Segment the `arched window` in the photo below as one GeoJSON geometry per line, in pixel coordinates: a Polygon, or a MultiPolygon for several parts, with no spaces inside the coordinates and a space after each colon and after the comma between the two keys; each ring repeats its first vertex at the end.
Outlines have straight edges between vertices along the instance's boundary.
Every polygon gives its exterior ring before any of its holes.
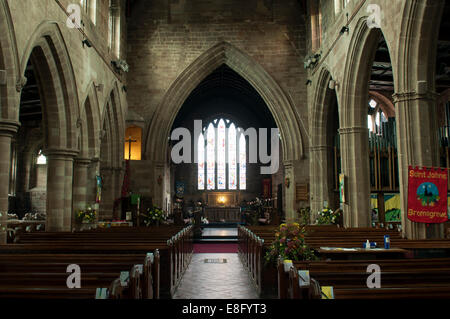
{"type": "Polygon", "coordinates": [[[141,160],[142,146],[142,128],[134,125],[127,128],[125,133],[124,154],[124,160],[141,160]]]}
{"type": "Polygon", "coordinates": [[[239,183],[239,189],[243,190],[246,189],[246,141],[244,135],[241,135],[238,145],[238,137],[236,125],[229,120],[221,119],[216,119],[210,123],[204,130],[204,134],[199,135],[198,146],[198,190],[205,190],[205,175],[206,177],[206,190],[236,190],[239,183]],[[206,145],[206,159],[205,156],[205,143],[206,145]]]}
{"type": "Polygon", "coordinates": [[[383,123],[389,122],[388,121],[388,120],[379,104],[373,99],[372,98],[369,102],[368,121],[368,127],[370,132],[379,135],[383,135],[383,123]]]}
{"type": "Polygon", "coordinates": [[[204,148],[205,148],[204,136],[202,133],[199,137],[198,142],[198,188],[199,190],[203,190],[205,186],[205,152],[204,148]]]}

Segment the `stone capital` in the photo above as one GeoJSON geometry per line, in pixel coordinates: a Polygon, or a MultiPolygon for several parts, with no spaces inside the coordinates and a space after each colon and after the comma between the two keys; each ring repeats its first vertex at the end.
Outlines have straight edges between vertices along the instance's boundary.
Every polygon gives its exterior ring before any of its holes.
{"type": "Polygon", "coordinates": [[[395,104],[403,102],[417,100],[421,100],[436,101],[439,95],[435,92],[427,91],[426,93],[420,94],[415,91],[411,91],[409,92],[401,92],[395,93],[392,95],[393,99],[393,103],[395,104]]]}
{"type": "Polygon", "coordinates": [[[319,152],[326,151],[332,148],[331,146],[321,145],[317,145],[319,146],[310,146],[309,148],[310,152],[319,152]]]}
{"type": "Polygon", "coordinates": [[[355,134],[368,134],[368,127],[347,127],[345,128],[341,128],[338,130],[340,135],[355,134]]]}
{"type": "Polygon", "coordinates": [[[78,150],[68,149],[56,149],[48,148],[50,149],[45,149],[44,152],[45,156],[49,157],[53,159],[58,159],[71,160],[73,161],[76,156],[77,156],[79,152],[78,150]]]}
{"type": "Polygon", "coordinates": [[[75,164],[79,166],[89,166],[92,162],[93,161],[89,158],[80,158],[78,157],[74,159],[75,164]]]}
{"type": "Polygon", "coordinates": [[[4,136],[13,137],[17,132],[20,126],[20,123],[14,120],[4,119],[0,119],[0,136],[4,136]]]}

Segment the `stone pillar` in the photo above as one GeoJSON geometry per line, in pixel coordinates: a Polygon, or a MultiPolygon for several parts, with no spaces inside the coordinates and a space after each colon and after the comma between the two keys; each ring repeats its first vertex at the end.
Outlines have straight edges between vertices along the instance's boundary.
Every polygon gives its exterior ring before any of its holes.
{"type": "Polygon", "coordinates": [[[8,198],[10,181],[11,153],[11,142],[13,137],[17,132],[20,124],[14,121],[1,120],[0,123],[0,215],[0,244],[5,244],[7,239],[7,213],[9,208],[8,202],[9,202],[8,198]]]}
{"type": "MultiPolygon", "coordinates": [[[[311,182],[310,189],[311,211],[314,217],[316,216],[318,211],[322,210],[324,201],[326,201],[331,205],[333,185],[330,185],[330,176],[332,176],[334,169],[329,160],[329,153],[330,147],[326,146],[314,146],[310,148],[310,162],[311,182]]],[[[314,223],[314,220],[310,221],[314,223]]]]}
{"type": "Polygon", "coordinates": [[[45,152],[47,159],[47,216],[46,231],[71,231],[72,223],[72,205],[73,183],[73,162],[77,152],[66,150],[56,150],[50,149],[45,152]]]}
{"type": "Polygon", "coordinates": [[[96,181],[89,178],[89,168],[92,160],[85,158],[75,158],[74,168],[73,193],[73,207],[75,212],[86,209],[88,205],[94,204],[95,203],[88,198],[88,194],[92,189],[92,187],[88,187],[96,181]]]}
{"type": "Polygon", "coordinates": [[[113,216],[113,207],[115,198],[114,197],[114,186],[113,169],[111,168],[101,167],[100,173],[102,178],[103,186],[102,193],[102,197],[99,209],[99,219],[116,218],[121,218],[120,206],[116,212],[117,216],[113,216]]]}
{"type": "Polygon", "coordinates": [[[155,178],[154,185],[154,196],[153,203],[164,210],[165,209],[164,207],[165,203],[164,202],[165,194],[164,189],[165,191],[165,164],[163,163],[157,163],[155,164],[154,173],[154,180],[155,178]]]}
{"type": "Polygon", "coordinates": [[[402,222],[402,226],[403,235],[410,239],[420,239],[438,237],[442,236],[443,232],[438,225],[432,225],[427,229],[425,224],[411,222],[407,217],[408,187],[408,166],[436,167],[440,166],[439,161],[439,146],[437,136],[436,101],[436,94],[429,92],[422,94],[418,94],[415,92],[404,92],[402,93],[395,93],[393,96],[396,112],[398,152],[399,180],[401,202],[402,222]]]}
{"type": "Polygon", "coordinates": [[[349,127],[339,129],[341,145],[342,172],[346,178],[346,202],[343,206],[343,212],[344,227],[370,227],[370,176],[368,154],[369,154],[368,127],[349,127]]]}
{"type": "Polygon", "coordinates": [[[285,204],[284,202],[285,208],[285,214],[286,220],[293,219],[297,217],[295,209],[295,200],[296,202],[295,193],[296,182],[295,179],[295,171],[294,166],[292,161],[284,161],[284,182],[285,204]]]}

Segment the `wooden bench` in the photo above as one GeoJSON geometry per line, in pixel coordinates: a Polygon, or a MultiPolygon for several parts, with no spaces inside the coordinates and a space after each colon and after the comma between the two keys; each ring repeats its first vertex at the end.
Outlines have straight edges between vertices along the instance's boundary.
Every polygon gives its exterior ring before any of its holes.
{"type": "MultiPolygon", "coordinates": [[[[124,231],[97,231],[78,233],[51,233],[27,234],[19,240],[27,243],[0,245],[0,255],[8,256],[15,255],[20,259],[20,255],[27,256],[37,255],[56,258],[60,258],[59,265],[46,263],[46,267],[54,270],[61,266],[61,259],[67,268],[68,262],[81,263],[82,271],[99,271],[103,265],[98,264],[101,254],[117,259],[113,262],[108,264],[108,269],[115,269],[113,273],[105,274],[103,283],[108,280],[108,286],[118,275],[117,268],[111,267],[116,262],[123,263],[117,266],[125,266],[131,256],[120,258],[125,255],[133,254],[138,256],[144,266],[147,261],[142,262],[143,258],[148,251],[158,250],[158,260],[163,271],[159,274],[143,272],[144,278],[136,277],[137,281],[146,283],[141,292],[133,290],[132,296],[147,295],[155,293],[155,297],[170,297],[174,291],[190,261],[193,250],[192,239],[192,227],[190,226],[184,229],[176,228],[167,228],[163,230],[179,231],[172,236],[162,230],[151,232],[143,229],[136,232],[124,231]],[[157,287],[153,287],[153,292],[148,288],[149,278],[156,278],[160,278],[156,282],[157,287]],[[96,261],[89,262],[89,258],[92,258],[96,261]],[[87,259],[80,258],[85,255],[87,259]]],[[[120,270],[132,269],[131,274],[135,274],[134,264],[120,270]]],[[[24,264],[37,265],[31,260],[27,260],[24,264]]],[[[14,288],[11,293],[18,293],[17,287],[9,287],[14,288]]],[[[0,262],[0,267],[8,268],[0,262]]],[[[62,273],[66,278],[70,274],[62,273]]],[[[26,288],[22,293],[27,294],[26,288]]],[[[53,276],[58,279],[58,274],[53,276]]],[[[14,259],[8,258],[9,261],[14,259]]]]}
{"type": "MultiPolygon", "coordinates": [[[[347,229],[330,226],[306,226],[308,232],[305,237],[306,243],[312,248],[317,250],[321,247],[348,247],[346,248],[360,247],[368,239],[372,242],[377,242],[379,246],[383,247],[384,235],[387,234],[391,236],[391,247],[395,248],[411,250],[408,256],[410,258],[415,256],[414,252],[419,250],[440,249],[450,251],[450,240],[421,240],[413,241],[402,238],[399,232],[390,230],[366,228],[355,228],[347,229]]],[[[238,249],[240,258],[252,277],[260,295],[265,296],[272,296],[277,293],[272,287],[277,287],[277,274],[276,267],[264,266],[264,256],[275,238],[275,233],[279,227],[263,226],[254,226],[248,227],[238,226],[238,249]]],[[[321,257],[331,258],[325,255],[321,257]]],[[[395,256],[396,259],[402,256],[395,256]]]]}
{"type": "Polygon", "coordinates": [[[294,262],[289,272],[285,272],[283,262],[278,261],[278,283],[280,299],[289,298],[305,298],[305,289],[300,289],[297,274],[298,270],[309,270],[311,278],[315,279],[323,286],[333,286],[335,298],[342,299],[355,298],[359,299],[370,298],[398,298],[398,295],[391,295],[399,292],[402,297],[421,297],[421,294],[428,294],[427,289],[430,289],[430,294],[438,293],[438,297],[450,298],[450,258],[439,258],[437,259],[382,260],[348,261],[324,261],[294,262]],[[367,267],[372,264],[380,265],[381,275],[381,288],[369,289],[366,283],[368,276],[367,267]]]}

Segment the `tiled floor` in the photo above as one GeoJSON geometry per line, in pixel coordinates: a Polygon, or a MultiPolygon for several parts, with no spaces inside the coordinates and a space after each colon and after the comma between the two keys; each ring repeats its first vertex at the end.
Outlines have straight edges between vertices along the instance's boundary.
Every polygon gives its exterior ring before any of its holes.
{"type": "Polygon", "coordinates": [[[190,265],[185,273],[179,286],[174,296],[174,299],[258,299],[258,296],[250,279],[247,271],[242,264],[237,254],[194,254],[190,265]],[[215,264],[217,263],[205,263],[204,259],[219,259],[221,258],[227,259],[227,263],[215,264]]]}

